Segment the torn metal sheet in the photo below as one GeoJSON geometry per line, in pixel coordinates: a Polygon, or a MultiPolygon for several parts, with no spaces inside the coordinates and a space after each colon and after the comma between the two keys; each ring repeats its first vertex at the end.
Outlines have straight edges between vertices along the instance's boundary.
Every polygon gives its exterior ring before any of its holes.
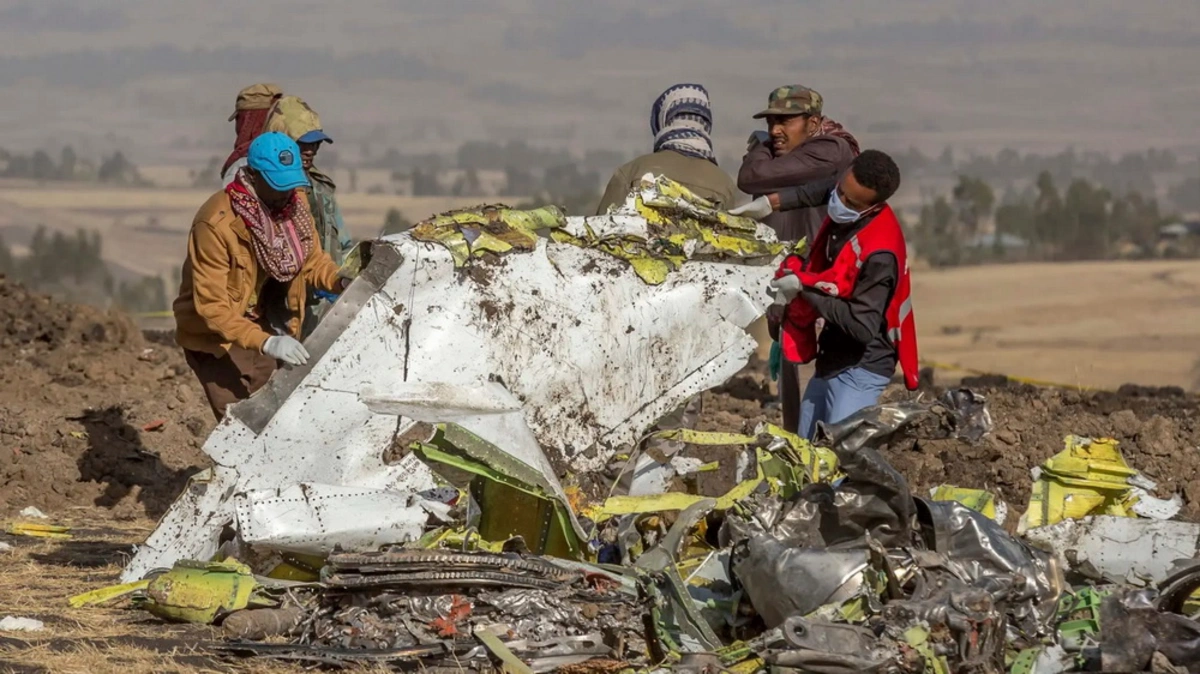
{"type": "Polygon", "coordinates": [[[1151,590],[1126,590],[1113,594],[1105,599],[1101,607],[1101,629],[1100,658],[1102,671],[1115,672],[1164,671],[1158,667],[1151,669],[1151,662],[1157,652],[1162,654],[1171,665],[1193,668],[1200,662],[1200,623],[1180,615],[1160,612],[1155,605],[1155,593],[1151,590]]]}
{"type": "Polygon", "coordinates": [[[861,654],[875,646],[876,637],[870,630],[850,625],[837,624],[808,620],[801,616],[793,616],[785,621],[782,627],[784,637],[788,644],[794,648],[841,654],[861,654]]]}
{"type": "Polygon", "coordinates": [[[1142,487],[1133,487],[1130,493],[1136,499],[1130,509],[1134,514],[1143,517],[1164,520],[1173,519],[1183,508],[1183,500],[1181,494],[1175,494],[1169,499],[1158,498],[1142,487]]]}
{"type": "Polygon", "coordinates": [[[755,534],[748,540],[745,554],[733,560],[733,571],[742,584],[751,603],[769,628],[778,626],[791,616],[808,614],[825,604],[841,603],[855,596],[864,582],[863,572],[869,567],[867,550],[826,550],[814,548],[797,548],[770,536],[755,534]]]}
{"type": "Polygon", "coordinates": [[[1118,448],[1119,444],[1115,439],[1067,436],[1064,442],[1065,448],[1032,472],[1035,479],[1028,508],[1017,531],[1052,525],[1065,519],[1076,519],[1091,515],[1104,515],[1130,517],[1138,515],[1164,520],[1174,516],[1182,507],[1182,499],[1177,495],[1171,499],[1159,499],[1149,494],[1157,485],[1128,465],[1118,448]]]}
{"type": "Polygon", "coordinates": [[[559,557],[580,558],[587,539],[553,471],[547,467],[537,469],[455,424],[440,424],[430,442],[414,445],[413,451],[428,462],[446,465],[477,476],[469,485],[470,495],[479,514],[467,516],[468,525],[476,528],[485,541],[500,542],[518,538],[535,554],[552,554],[559,557]]]}
{"type": "MultiPolygon", "coordinates": [[[[748,645],[751,652],[760,653],[771,671],[797,671],[818,674],[848,674],[861,672],[876,673],[910,671],[901,668],[900,645],[889,636],[877,636],[875,632],[860,627],[831,622],[821,619],[796,616],[788,619],[780,628],[768,631],[748,645]]],[[[760,666],[750,670],[739,671],[761,671],[760,666]]],[[[738,671],[740,667],[734,666],[731,670],[738,671]]]]}
{"type": "Polygon", "coordinates": [[[737,258],[766,262],[782,253],[785,248],[758,223],[751,219],[721,211],[711,202],[695,194],[685,186],[666,177],[646,173],[634,186],[626,201],[609,210],[615,225],[602,232],[595,231],[585,219],[567,219],[562,228],[549,232],[553,239],[600,250],[627,262],[645,283],[659,284],[688,260],[737,258]]]}
{"type": "Polygon", "coordinates": [[[992,519],[955,501],[931,501],[917,499],[919,521],[929,547],[947,557],[947,565],[975,587],[983,588],[995,595],[1005,597],[1008,611],[1017,627],[1031,634],[1041,633],[1055,613],[1058,599],[1065,585],[1061,569],[1045,552],[1032,548],[1009,534],[992,519]]]}
{"type": "Polygon", "coordinates": [[[985,490],[956,487],[952,485],[941,485],[930,490],[930,498],[935,501],[955,501],[990,518],[998,524],[1004,525],[1008,512],[1008,505],[1002,501],[997,500],[994,494],[985,490]]]}
{"type": "Polygon", "coordinates": [[[949,418],[955,436],[975,444],[992,430],[993,424],[989,410],[986,405],[986,398],[972,390],[963,388],[948,391],[941,397],[940,401],[950,413],[949,418]]]}
{"type": "Polygon", "coordinates": [[[1196,616],[1200,595],[1200,560],[1189,560],[1175,565],[1172,575],[1159,584],[1160,595],[1156,603],[1158,610],[1196,616]]]}
{"type": "MultiPolygon", "coordinates": [[[[124,571],[122,579],[129,582],[181,558],[210,558],[224,529],[236,522],[233,494],[282,489],[302,482],[401,491],[412,467],[384,462],[385,451],[419,422],[372,409],[367,401],[413,397],[406,384],[442,385],[461,391],[496,383],[520,404],[512,416],[528,430],[513,452],[528,449],[529,434],[544,451],[580,472],[603,469],[616,449],[633,445],[656,421],[694,395],[726,381],[747,363],[756,343],[745,329],[764,312],[772,261],[729,256],[722,261],[688,260],[657,285],[645,283],[626,262],[599,250],[539,238],[530,251],[515,250],[494,259],[474,260],[460,270],[448,248],[398,233],[370,244],[369,262],[304,343],[312,358],[305,367],[281,369],[254,397],[233,406],[203,446],[216,465],[209,474],[190,485],[124,571]]],[[[646,219],[630,215],[567,219],[565,230],[603,237],[617,232],[653,238],[646,219]]],[[[512,444],[511,423],[498,414],[479,414],[471,432],[505,450],[512,444]]],[[[773,241],[769,230],[759,225],[753,237],[773,241]]]]}
{"type": "Polygon", "coordinates": [[[880,446],[895,432],[929,412],[929,405],[916,401],[883,404],[866,408],[835,424],[818,423],[817,445],[832,447],[836,450],[851,452],[866,447],[872,448],[880,446]]]}
{"type": "Polygon", "coordinates": [[[1050,526],[1031,529],[1023,535],[1027,541],[1052,553],[1066,566],[1086,574],[1119,582],[1132,582],[1140,584],[1164,581],[1172,572],[1175,561],[1193,559],[1200,550],[1200,524],[1109,516],[1095,516],[1077,520],[1069,519],[1050,526]]]}
{"type": "MultiPolygon", "coordinates": [[[[252,546],[311,555],[325,555],[337,549],[360,550],[415,541],[422,535],[433,504],[423,504],[423,499],[414,493],[305,483],[283,489],[252,492],[235,496],[238,530],[241,541],[252,546]]],[[[433,487],[432,477],[425,468],[428,489],[433,487]]]]}
{"type": "MultiPolygon", "coordinates": [[[[441,423],[454,424],[441,430],[448,441],[473,459],[510,478],[537,489],[566,507],[568,500],[551,464],[525,421],[521,402],[503,386],[494,382],[484,382],[471,386],[456,386],[443,383],[399,382],[385,392],[370,390],[363,393],[360,400],[373,412],[398,417],[409,422],[441,423]],[[463,428],[470,434],[456,433],[454,426],[463,428]],[[486,438],[497,438],[503,445],[498,445],[486,438]]],[[[569,507],[565,510],[571,519],[571,524],[581,538],[586,538],[569,507]]]]}

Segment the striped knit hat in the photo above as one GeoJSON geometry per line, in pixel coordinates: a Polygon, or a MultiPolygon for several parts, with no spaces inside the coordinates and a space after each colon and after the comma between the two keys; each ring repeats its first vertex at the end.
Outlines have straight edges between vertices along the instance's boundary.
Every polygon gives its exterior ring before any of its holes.
{"type": "Polygon", "coordinates": [[[671,150],[685,155],[709,160],[716,163],[711,136],[713,120],[707,89],[700,84],[676,84],[662,93],[655,101],[651,111],[651,131],[654,137],[654,151],[671,150]]]}

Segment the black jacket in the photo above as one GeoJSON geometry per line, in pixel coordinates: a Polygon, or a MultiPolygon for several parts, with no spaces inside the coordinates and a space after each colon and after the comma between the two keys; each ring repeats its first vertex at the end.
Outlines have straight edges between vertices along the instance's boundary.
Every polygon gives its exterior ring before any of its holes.
{"type": "MultiPolygon", "coordinates": [[[[824,319],[825,324],[819,336],[815,375],[827,379],[855,366],[889,378],[894,375],[898,357],[887,335],[886,311],[898,284],[899,272],[897,259],[892,253],[881,251],[870,255],[859,272],[853,291],[849,297],[832,297],[812,288],[803,287],[802,294],[824,319]]],[[[810,208],[827,204],[837,181],[833,179],[779,191],[780,211],[798,208],[810,208]]],[[[872,222],[873,213],[853,223],[846,224],[832,223],[825,254],[829,260],[834,260],[851,237],[872,222]]]]}

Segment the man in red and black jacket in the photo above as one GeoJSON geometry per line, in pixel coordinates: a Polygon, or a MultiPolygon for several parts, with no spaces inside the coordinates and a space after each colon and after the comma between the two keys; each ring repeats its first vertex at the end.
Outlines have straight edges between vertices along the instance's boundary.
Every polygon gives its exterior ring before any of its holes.
{"type": "Polygon", "coordinates": [[[796,432],[811,440],[818,422],[836,423],[862,409],[874,405],[900,363],[908,389],[917,388],[918,362],[906,244],[896,216],[886,202],[900,186],[900,173],[894,161],[885,153],[869,149],[857,157],[842,177],[761,196],[746,213],[757,216],[770,212],[827,205],[828,214],[805,260],[789,255],[771,284],[777,296],[769,316],[778,329],[785,362],[801,363],[816,359],[815,376],[807,385],[797,410],[787,409],[789,401],[794,407],[799,392],[783,392],[786,426],[796,418],[796,432]],[[818,340],[815,325],[818,318],[825,320],[818,340]]]}

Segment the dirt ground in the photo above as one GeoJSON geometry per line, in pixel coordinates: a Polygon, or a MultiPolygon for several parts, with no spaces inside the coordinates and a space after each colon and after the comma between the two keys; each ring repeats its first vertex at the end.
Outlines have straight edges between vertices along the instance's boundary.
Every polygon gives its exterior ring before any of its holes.
{"type": "Polygon", "coordinates": [[[974,445],[944,437],[945,433],[932,419],[895,439],[883,454],[908,479],[916,494],[943,483],[991,490],[1022,513],[1028,502],[1032,480],[1029,470],[1063,449],[1066,435],[1116,438],[1127,463],[1158,483],[1158,496],[1182,493],[1185,501],[1184,518],[1200,522],[1200,398],[1176,388],[1149,388],[1127,385],[1114,392],[1097,391],[1091,392],[1042,388],[984,377],[965,380],[964,384],[986,397],[994,425],[993,432],[974,445]]]}
{"type": "Polygon", "coordinates": [[[69,304],[33,293],[0,277],[0,379],[0,514],[32,505],[50,512],[72,505],[104,507],[123,514],[157,517],[172,502],[190,475],[206,464],[199,448],[214,422],[211,413],[177,346],[149,342],[127,316],[69,304]]]}
{"type": "MultiPolygon", "coordinates": [[[[1186,517],[1200,522],[1200,397],[1177,388],[1123,385],[1114,392],[1070,390],[1038,387],[1009,381],[1001,376],[984,376],[945,381],[914,394],[895,384],[885,393],[884,400],[900,400],[916,396],[939,397],[947,385],[968,387],[986,398],[994,430],[975,445],[950,437],[934,416],[899,435],[882,451],[887,459],[908,479],[914,494],[923,494],[941,484],[991,490],[1021,513],[1028,503],[1032,479],[1029,471],[1063,449],[1066,435],[1116,438],[1128,463],[1158,483],[1158,496],[1183,493],[1186,517]]],[[[763,363],[755,362],[725,385],[705,395],[705,413],[698,427],[704,431],[747,431],[761,421],[780,422],[779,411],[763,363]]]]}
{"type": "MultiPolygon", "coordinates": [[[[54,522],[76,527],[70,540],[50,541],[0,534],[0,541],[13,547],[0,553],[0,615],[34,617],[47,623],[42,633],[0,633],[0,672],[299,672],[300,667],[216,660],[202,646],[221,635],[210,628],[167,626],[139,611],[123,608],[67,609],[67,596],[115,583],[122,565],[191,475],[208,464],[199,447],[212,425],[211,412],[177,349],[166,339],[145,337],[126,317],[53,301],[0,279],[0,450],[0,524],[15,520],[22,507],[39,506],[54,522]]],[[[1111,393],[1036,388],[993,377],[963,382],[987,397],[995,430],[976,445],[951,439],[933,418],[895,440],[884,452],[919,494],[941,483],[991,489],[1020,513],[1029,497],[1030,469],[1061,449],[1065,434],[1117,437],[1129,463],[1160,483],[1160,496],[1183,492],[1188,519],[1200,520],[1200,399],[1177,389],[1151,389],[1128,386],[1111,393]]],[[[775,395],[761,362],[757,361],[725,385],[705,394],[700,429],[737,432],[780,417],[775,395]]],[[[885,395],[892,400],[912,395],[895,386],[885,395]]]]}

